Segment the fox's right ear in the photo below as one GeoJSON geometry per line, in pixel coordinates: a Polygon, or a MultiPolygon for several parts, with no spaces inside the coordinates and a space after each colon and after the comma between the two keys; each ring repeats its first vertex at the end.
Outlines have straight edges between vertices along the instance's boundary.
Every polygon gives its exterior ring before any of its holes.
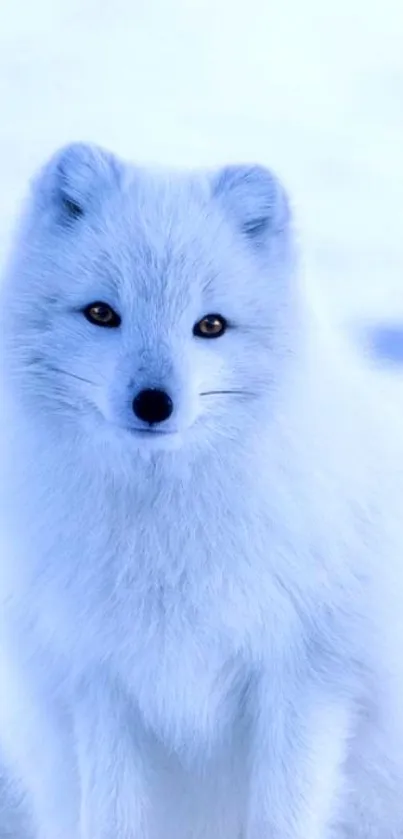
{"type": "Polygon", "coordinates": [[[58,215],[58,220],[62,223],[69,225],[76,222],[95,206],[101,195],[118,184],[120,172],[119,162],[112,154],[95,145],[82,143],[73,143],[57,151],[34,179],[33,188],[36,198],[46,211],[51,207],[58,215]]]}
{"type": "Polygon", "coordinates": [[[225,209],[227,213],[240,232],[253,247],[264,248],[273,237],[284,232],[289,226],[291,213],[288,198],[285,190],[279,180],[271,171],[260,165],[229,165],[217,173],[213,185],[213,194],[225,209]]]}

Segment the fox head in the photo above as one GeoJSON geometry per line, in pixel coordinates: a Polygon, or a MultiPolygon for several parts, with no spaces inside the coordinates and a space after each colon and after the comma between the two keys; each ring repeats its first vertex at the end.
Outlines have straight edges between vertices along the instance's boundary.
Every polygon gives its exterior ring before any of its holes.
{"type": "Polygon", "coordinates": [[[10,385],[21,412],[29,412],[32,421],[49,422],[61,428],[73,426],[81,433],[141,452],[172,450],[191,442],[217,446],[223,438],[247,438],[249,429],[263,426],[270,416],[296,350],[294,248],[288,199],[276,176],[261,166],[238,165],[213,171],[181,172],[147,170],[125,163],[97,146],[74,144],[58,152],[34,179],[3,286],[1,314],[5,364],[10,385]]]}

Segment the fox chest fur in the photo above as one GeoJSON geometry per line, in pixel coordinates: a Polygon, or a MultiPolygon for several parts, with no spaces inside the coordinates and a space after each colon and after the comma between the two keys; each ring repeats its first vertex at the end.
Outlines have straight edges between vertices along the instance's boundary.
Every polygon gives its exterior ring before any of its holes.
{"type": "MultiPolygon", "coordinates": [[[[27,493],[25,508],[27,521],[14,544],[13,577],[17,578],[19,565],[31,569],[31,578],[25,577],[35,611],[33,643],[52,649],[63,663],[59,677],[72,682],[102,663],[132,697],[150,726],[175,741],[211,738],[211,732],[233,720],[254,665],[263,656],[279,657],[297,623],[294,607],[272,575],[269,519],[262,505],[246,512],[239,503],[214,505],[200,480],[201,499],[192,498],[190,489],[172,489],[170,493],[119,491],[111,482],[106,490],[82,483],[73,468],[71,492],[66,500],[66,473],[64,464],[64,486],[57,481],[52,456],[54,485],[46,500],[42,491],[27,493]],[[41,509],[53,518],[51,531],[42,519],[41,509]],[[279,637],[276,627],[283,626],[279,637]]],[[[21,484],[14,491],[23,492],[21,484]]]]}

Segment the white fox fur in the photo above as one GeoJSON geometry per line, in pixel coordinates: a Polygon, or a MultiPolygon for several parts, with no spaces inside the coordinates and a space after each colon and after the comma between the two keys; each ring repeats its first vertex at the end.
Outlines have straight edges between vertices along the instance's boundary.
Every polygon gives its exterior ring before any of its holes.
{"type": "Polygon", "coordinates": [[[261,167],[238,166],[215,172],[178,173],[140,170],[95,147],[77,144],[60,151],[35,179],[1,289],[1,531],[0,735],[6,773],[24,793],[37,839],[395,839],[403,835],[402,459],[385,410],[378,409],[364,376],[310,307],[309,296],[297,272],[289,205],[278,179],[261,167]],[[131,407],[134,396],[143,388],[162,388],[170,394],[174,408],[163,433],[142,433],[131,407]],[[121,317],[120,327],[107,329],[88,322],[82,310],[95,301],[106,301],[121,317]],[[193,335],[193,325],[211,312],[227,319],[228,331],[212,341],[193,335]]]}

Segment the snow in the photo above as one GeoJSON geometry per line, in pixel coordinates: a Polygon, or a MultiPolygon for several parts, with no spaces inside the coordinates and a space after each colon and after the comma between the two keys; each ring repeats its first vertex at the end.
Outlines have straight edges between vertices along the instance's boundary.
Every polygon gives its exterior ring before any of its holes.
{"type": "Polygon", "coordinates": [[[400,0],[285,0],[281,3],[262,0],[50,0],[3,2],[0,13],[0,259],[4,254],[16,208],[33,169],[58,145],[73,139],[94,140],[138,161],[180,164],[215,164],[230,160],[257,160],[278,169],[292,191],[305,255],[306,270],[317,286],[318,298],[339,318],[403,318],[402,274],[403,270],[402,202],[403,186],[403,8],[400,0]]]}

